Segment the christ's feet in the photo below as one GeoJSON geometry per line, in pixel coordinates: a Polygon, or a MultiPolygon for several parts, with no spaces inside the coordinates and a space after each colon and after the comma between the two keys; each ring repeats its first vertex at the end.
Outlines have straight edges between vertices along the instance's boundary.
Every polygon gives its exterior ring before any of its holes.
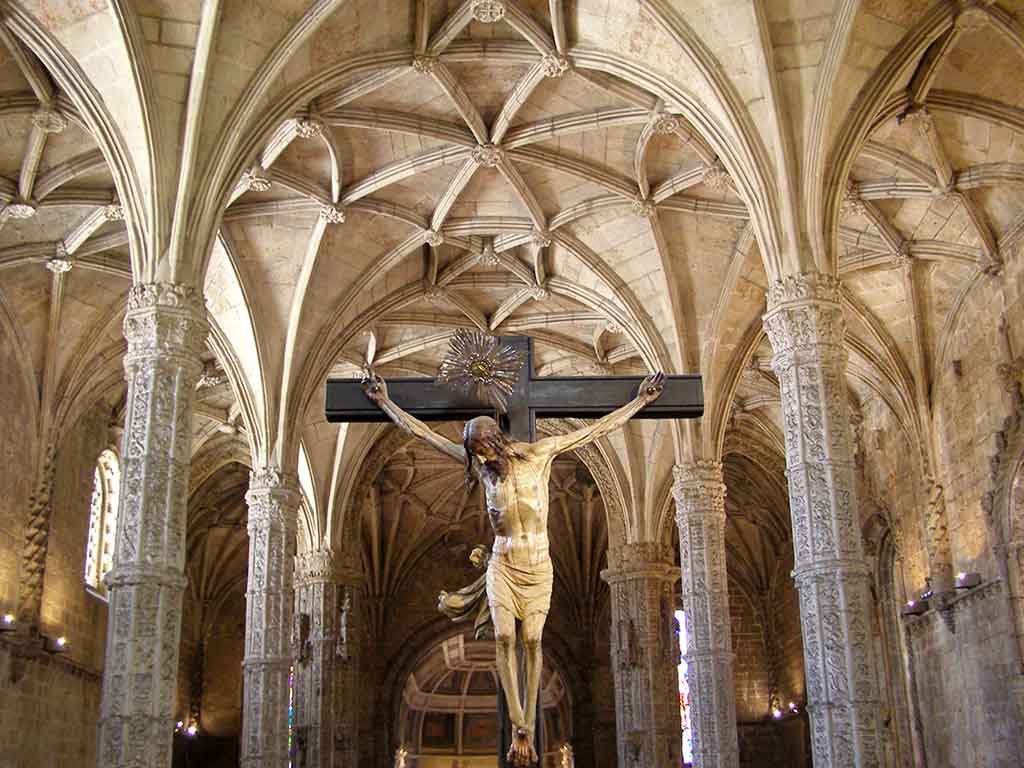
{"type": "Polygon", "coordinates": [[[514,726],[512,742],[505,760],[517,768],[527,768],[538,763],[539,759],[532,743],[532,739],[528,730],[521,726],[514,726]]]}

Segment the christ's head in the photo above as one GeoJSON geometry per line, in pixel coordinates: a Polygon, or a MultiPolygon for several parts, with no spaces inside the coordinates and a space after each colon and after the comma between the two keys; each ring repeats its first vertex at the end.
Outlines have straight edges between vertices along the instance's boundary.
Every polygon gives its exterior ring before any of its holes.
{"type": "Polygon", "coordinates": [[[471,474],[474,460],[497,471],[498,475],[503,475],[508,459],[513,453],[510,442],[493,418],[481,415],[465,423],[463,434],[467,474],[471,474]]]}

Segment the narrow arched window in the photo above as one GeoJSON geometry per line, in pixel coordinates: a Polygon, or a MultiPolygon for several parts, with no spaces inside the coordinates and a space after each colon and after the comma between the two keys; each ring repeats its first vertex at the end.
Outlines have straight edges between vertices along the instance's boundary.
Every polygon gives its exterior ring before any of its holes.
{"type": "Polygon", "coordinates": [[[119,462],[116,454],[112,450],[106,449],[100,454],[95,468],[93,489],[90,505],[90,519],[85,567],[85,582],[89,588],[100,594],[106,594],[102,578],[111,569],[116,535],[120,473],[119,462]]]}

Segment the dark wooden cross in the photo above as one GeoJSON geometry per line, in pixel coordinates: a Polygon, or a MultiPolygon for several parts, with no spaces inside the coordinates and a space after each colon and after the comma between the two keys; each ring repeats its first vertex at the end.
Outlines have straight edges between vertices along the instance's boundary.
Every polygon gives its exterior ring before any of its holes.
{"type": "MultiPolygon", "coordinates": [[[[635,376],[533,377],[533,341],[529,336],[500,337],[501,343],[513,347],[523,355],[524,361],[515,389],[509,399],[508,413],[501,416],[502,426],[512,440],[531,441],[536,440],[535,427],[537,417],[561,417],[596,418],[610,413],[633,399],[644,377],[635,376]]],[[[423,421],[461,421],[484,415],[494,416],[494,408],[457,393],[429,378],[387,379],[389,396],[400,407],[423,421]]],[[[642,409],[634,418],[647,419],[696,418],[702,416],[704,406],[701,377],[697,375],[666,376],[664,391],[658,400],[642,409]]],[[[386,422],[390,419],[366,396],[359,379],[328,379],[326,387],[326,417],[329,422],[386,422]]]]}
{"type": "MultiPolygon", "coordinates": [[[[517,337],[500,337],[500,343],[513,347],[522,354],[524,362],[509,402],[508,412],[499,418],[503,429],[513,440],[533,442],[536,438],[536,418],[541,417],[565,417],[596,418],[612,412],[635,397],[643,377],[629,376],[533,378],[533,339],[517,337]]],[[[387,380],[389,397],[404,410],[424,421],[446,421],[465,420],[484,415],[495,416],[495,409],[426,378],[387,380]]],[[[658,400],[643,409],[632,418],[650,419],[696,418],[703,415],[704,404],[701,377],[696,375],[667,376],[663,392],[658,400]]],[[[359,379],[328,379],[326,387],[326,417],[329,422],[386,422],[390,419],[366,396],[359,379]]],[[[499,725],[498,766],[506,767],[505,756],[513,737],[500,684],[497,696],[499,725]]],[[[543,708],[538,700],[535,747],[539,755],[543,755],[543,708]]],[[[520,663],[519,678],[524,679],[524,669],[520,663]]],[[[524,658],[521,647],[517,656],[524,658]]]]}

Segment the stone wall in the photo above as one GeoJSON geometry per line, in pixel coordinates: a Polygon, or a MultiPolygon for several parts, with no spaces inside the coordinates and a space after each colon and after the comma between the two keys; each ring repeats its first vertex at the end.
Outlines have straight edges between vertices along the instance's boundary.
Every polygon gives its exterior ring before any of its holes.
{"type": "Polygon", "coordinates": [[[967,765],[977,768],[1010,768],[1024,764],[1024,744],[1021,739],[1014,700],[1007,687],[1017,669],[1006,613],[1006,595],[1000,582],[989,583],[957,597],[946,612],[932,610],[922,616],[905,619],[905,626],[912,652],[916,689],[928,768],[940,768],[967,765]]]}
{"type": "Polygon", "coordinates": [[[66,656],[59,657],[41,654],[29,659],[13,657],[13,644],[0,635],[0,732],[3,748],[0,764],[8,768],[40,768],[44,766],[95,766],[96,732],[100,705],[101,679],[97,672],[82,666],[66,656]],[[20,679],[12,684],[12,664],[20,679]]]}
{"type": "MultiPolygon", "coordinates": [[[[50,656],[33,646],[33,653],[12,655],[16,647],[11,638],[0,636],[0,737],[4,743],[4,765],[30,768],[47,765],[94,765],[108,604],[84,588],[84,566],[94,468],[99,453],[109,446],[105,408],[96,407],[64,434],[57,448],[49,545],[47,553],[40,631],[48,636],[66,636],[69,650],[59,656],[50,656]]],[[[21,407],[0,408],[0,449],[9,460],[0,475],[0,609],[14,612],[31,477],[27,436],[32,433],[23,422],[28,409],[21,407]]]]}
{"type": "MultiPolygon", "coordinates": [[[[730,584],[729,604],[734,655],[734,674],[736,697],[736,714],[738,723],[748,723],[760,721],[769,713],[769,695],[768,664],[764,644],[764,627],[760,616],[743,593],[730,584]]],[[[741,740],[741,757],[743,752],[741,740]]]]}
{"type": "Polygon", "coordinates": [[[944,471],[945,500],[952,550],[954,571],[977,571],[989,579],[998,573],[993,555],[990,525],[982,508],[981,500],[991,488],[991,462],[1000,452],[999,435],[1014,405],[1000,374],[1000,366],[1024,357],[1024,259],[1019,248],[1006,255],[1006,266],[999,277],[983,277],[968,296],[946,354],[937,361],[935,392],[935,418],[939,449],[944,471]],[[1002,318],[1005,322],[1005,332],[999,330],[1002,318]]]}

